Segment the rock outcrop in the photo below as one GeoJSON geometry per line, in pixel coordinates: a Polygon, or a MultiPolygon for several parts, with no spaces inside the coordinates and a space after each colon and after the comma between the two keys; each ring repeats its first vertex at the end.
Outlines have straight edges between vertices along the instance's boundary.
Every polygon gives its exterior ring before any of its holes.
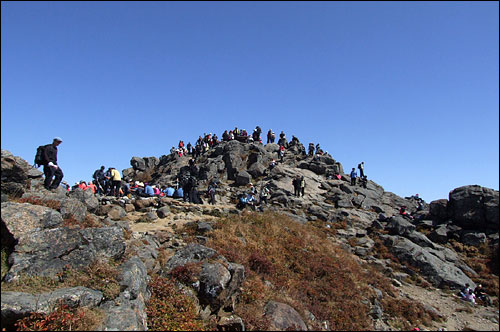
{"type": "MultiPolygon", "coordinates": [[[[467,283],[475,285],[472,279],[477,274],[447,245],[452,239],[468,246],[498,248],[499,208],[499,191],[474,185],[457,188],[451,191],[448,198],[421,205],[417,212],[418,201],[413,198],[401,198],[369,179],[365,186],[352,186],[340,163],[329,155],[304,156],[301,143],[291,144],[283,160],[271,170],[268,163],[278,158],[278,144],[241,143],[235,140],[221,143],[198,157],[193,168],[188,163],[189,158],[172,154],[156,157],[131,157],[131,168],[123,170],[123,179],[153,182],[158,185],[173,185],[186,173],[196,176],[198,191],[203,193],[212,179],[218,179],[217,200],[221,205],[209,210],[202,205],[178,204],[174,198],[122,198],[98,197],[88,190],[77,189],[68,193],[61,188],[51,193],[42,187],[42,173],[8,151],[2,150],[2,210],[1,215],[2,247],[7,249],[9,269],[2,280],[12,282],[26,275],[55,278],[66,268],[82,269],[99,260],[122,260],[119,269],[120,294],[115,299],[104,299],[102,293],[82,287],[56,290],[41,294],[2,291],[2,319],[10,325],[16,320],[33,312],[50,312],[54,302],[61,299],[73,306],[94,306],[105,312],[102,330],[147,330],[146,305],[151,295],[147,285],[153,272],[167,277],[190,268],[195,273],[183,287],[195,300],[200,316],[206,319],[215,317],[220,329],[245,330],[245,322],[234,314],[246,275],[244,266],[230,261],[206,244],[215,225],[200,219],[191,227],[196,231],[195,242],[185,243],[182,237],[163,231],[130,234],[130,222],[152,223],[171,217],[178,221],[187,216],[242,214],[235,206],[238,195],[248,192],[250,182],[259,191],[265,184],[271,191],[266,209],[288,215],[301,224],[315,222],[327,228],[336,228],[334,241],[366,263],[380,266],[396,282],[402,283],[406,274],[392,270],[388,261],[376,258],[376,241],[381,241],[400,263],[409,266],[434,286],[456,289],[467,283]],[[306,184],[304,197],[295,197],[292,180],[297,177],[304,177],[306,184]],[[403,204],[414,216],[413,221],[399,215],[399,209],[403,204]]],[[[270,330],[308,329],[308,313],[300,313],[287,304],[271,301],[264,307],[270,330]]],[[[372,301],[370,316],[379,321],[384,313],[379,298],[372,301]]]]}

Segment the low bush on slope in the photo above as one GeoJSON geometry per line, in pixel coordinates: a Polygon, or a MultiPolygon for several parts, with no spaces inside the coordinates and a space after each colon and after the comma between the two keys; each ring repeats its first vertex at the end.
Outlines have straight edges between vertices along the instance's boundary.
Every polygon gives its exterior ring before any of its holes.
{"type": "MultiPolygon", "coordinates": [[[[270,212],[261,214],[249,213],[222,219],[216,224],[207,245],[216,250],[230,261],[244,265],[246,269],[246,278],[238,307],[235,312],[242,317],[248,330],[263,329],[268,328],[264,313],[264,305],[271,300],[287,303],[296,309],[304,317],[311,317],[308,312],[315,316],[313,329],[321,329],[321,321],[327,321],[331,330],[367,330],[373,328],[370,313],[369,301],[375,297],[375,293],[371,285],[383,291],[386,302],[395,296],[389,281],[378,272],[367,266],[361,266],[356,257],[350,254],[331,241],[330,236],[334,236],[335,231],[317,227],[311,224],[302,225],[285,216],[270,212]]],[[[414,305],[415,310],[404,309],[399,312],[392,307],[390,314],[406,322],[419,323],[432,318],[418,305],[414,305]],[[412,315],[415,311],[424,312],[419,316],[412,315]]]]}

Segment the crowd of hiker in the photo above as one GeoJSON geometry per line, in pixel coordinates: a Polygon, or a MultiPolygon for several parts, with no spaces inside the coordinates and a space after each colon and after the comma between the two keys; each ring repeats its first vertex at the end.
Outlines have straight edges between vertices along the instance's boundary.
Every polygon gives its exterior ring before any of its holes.
{"type": "MultiPolygon", "coordinates": [[[[72,186],[62,180],[63,174],[57,163],[57,147],[62,141],[60,137],[53,138],[53,143],[38,148],[35,163],[44,166],[45,181],[44,185],[47,190],[54,190],[60,185],[69,191],[79,188],[83,190],[91,190],[95,195],[121,197],[134,195],[140,197],[168,197],[181,198],[187,202],[199,204],[203,203],[202,196],[208,199],[209,204],[216,204],[216,195],[218,184],[216,178],[210,181],[206,192],[201,196],[198,191],[198,178],[199,172],[196,162],[199,157],[221,143],[233,140],[245,143],[253,143],[264,144],[261,137],[262,129],[257,125],[252,133],[238,127],[222,132],[221,139],[215,134],[211,133],[200,135],[194,145],[189,142],[185,144],[183,140],[179,141],[178,146],[170,148],[170,153],[179,158],[184,157],[190,158],[187,172],[179,174],[176,180],[176,184],[159,186],[138,181],[126,181],[121,177],[120,172],[113,167],[102,166],[93,173],[90,181],[81,180],[72,186]]],[[[277,159],[283,163],[287,149],[297,145],[300,155],[316,158],[326,153],[321,149],[320,144],[309,143],[307,152],[296,136],[292,135],[292,139],[289,142],[285,134],[282,130],[277,141],[278,146],[277,157],[270,162],[268,176],[272,178],[272,171],[277,165],[277,159]]],[[[263,186],[259,195],[255,192],[244,193],[238,197],[238,207],[261,206],[261,202],[266,205],[271,192],[268,186],[263,186]]],[[[298,176],[292,180],[295,197],[304,197],[306,182],[304,176],[298,176]]],[[[360,171],[359,184],[366,189],[367,178],[364,172],[364,161],[357,166],[360,171]]],[[[338,165],[334,165],[333,174],[327,174],[327,178],[342,179],[338,165]]],[[[270,128],[267,133],[267,144],[276,142],[276,135],[270,128]]],[[[356,185],[357,174],[354,168],[351,173],[351,185],[356,185]]]]}

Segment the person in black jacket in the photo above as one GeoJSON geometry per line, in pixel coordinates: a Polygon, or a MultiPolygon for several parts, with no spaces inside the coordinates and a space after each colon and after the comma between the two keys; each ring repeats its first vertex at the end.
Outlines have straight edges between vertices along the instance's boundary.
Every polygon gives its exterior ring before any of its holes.
{"type": "Polygon", "coordinates": [[[58,151],[57,146],[62,143],[62,139],[58,137],[54,137],[52,144],[45,145],[44,152],[44,158],[46,162],[44,166],[43,171],[45,176],[44,187],[48,190],[57,189],[64,175],[61,169],[57,163],[57,155],[58,151]]]}
{"type": "Polygon", "coordinates": [[[98,194],[103,195],[105,194],[106,182],[106,178],[104,170],[105,170],[105,166],[101,166],[101,168],[96,170],[93,174],[93,181],[97,188],[98,194]]]}

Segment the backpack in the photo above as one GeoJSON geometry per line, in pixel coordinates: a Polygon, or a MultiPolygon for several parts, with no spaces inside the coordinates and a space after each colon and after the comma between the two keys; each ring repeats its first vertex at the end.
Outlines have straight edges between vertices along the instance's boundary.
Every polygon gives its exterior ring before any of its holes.
{"type": "Polygon", "coordinates": [[[46,145],[42,145],[37,148],[37,149],[34,161],[34,166],[39,167],[47,164],[47,161],[45,159],[44,153],[46,145]]]}

